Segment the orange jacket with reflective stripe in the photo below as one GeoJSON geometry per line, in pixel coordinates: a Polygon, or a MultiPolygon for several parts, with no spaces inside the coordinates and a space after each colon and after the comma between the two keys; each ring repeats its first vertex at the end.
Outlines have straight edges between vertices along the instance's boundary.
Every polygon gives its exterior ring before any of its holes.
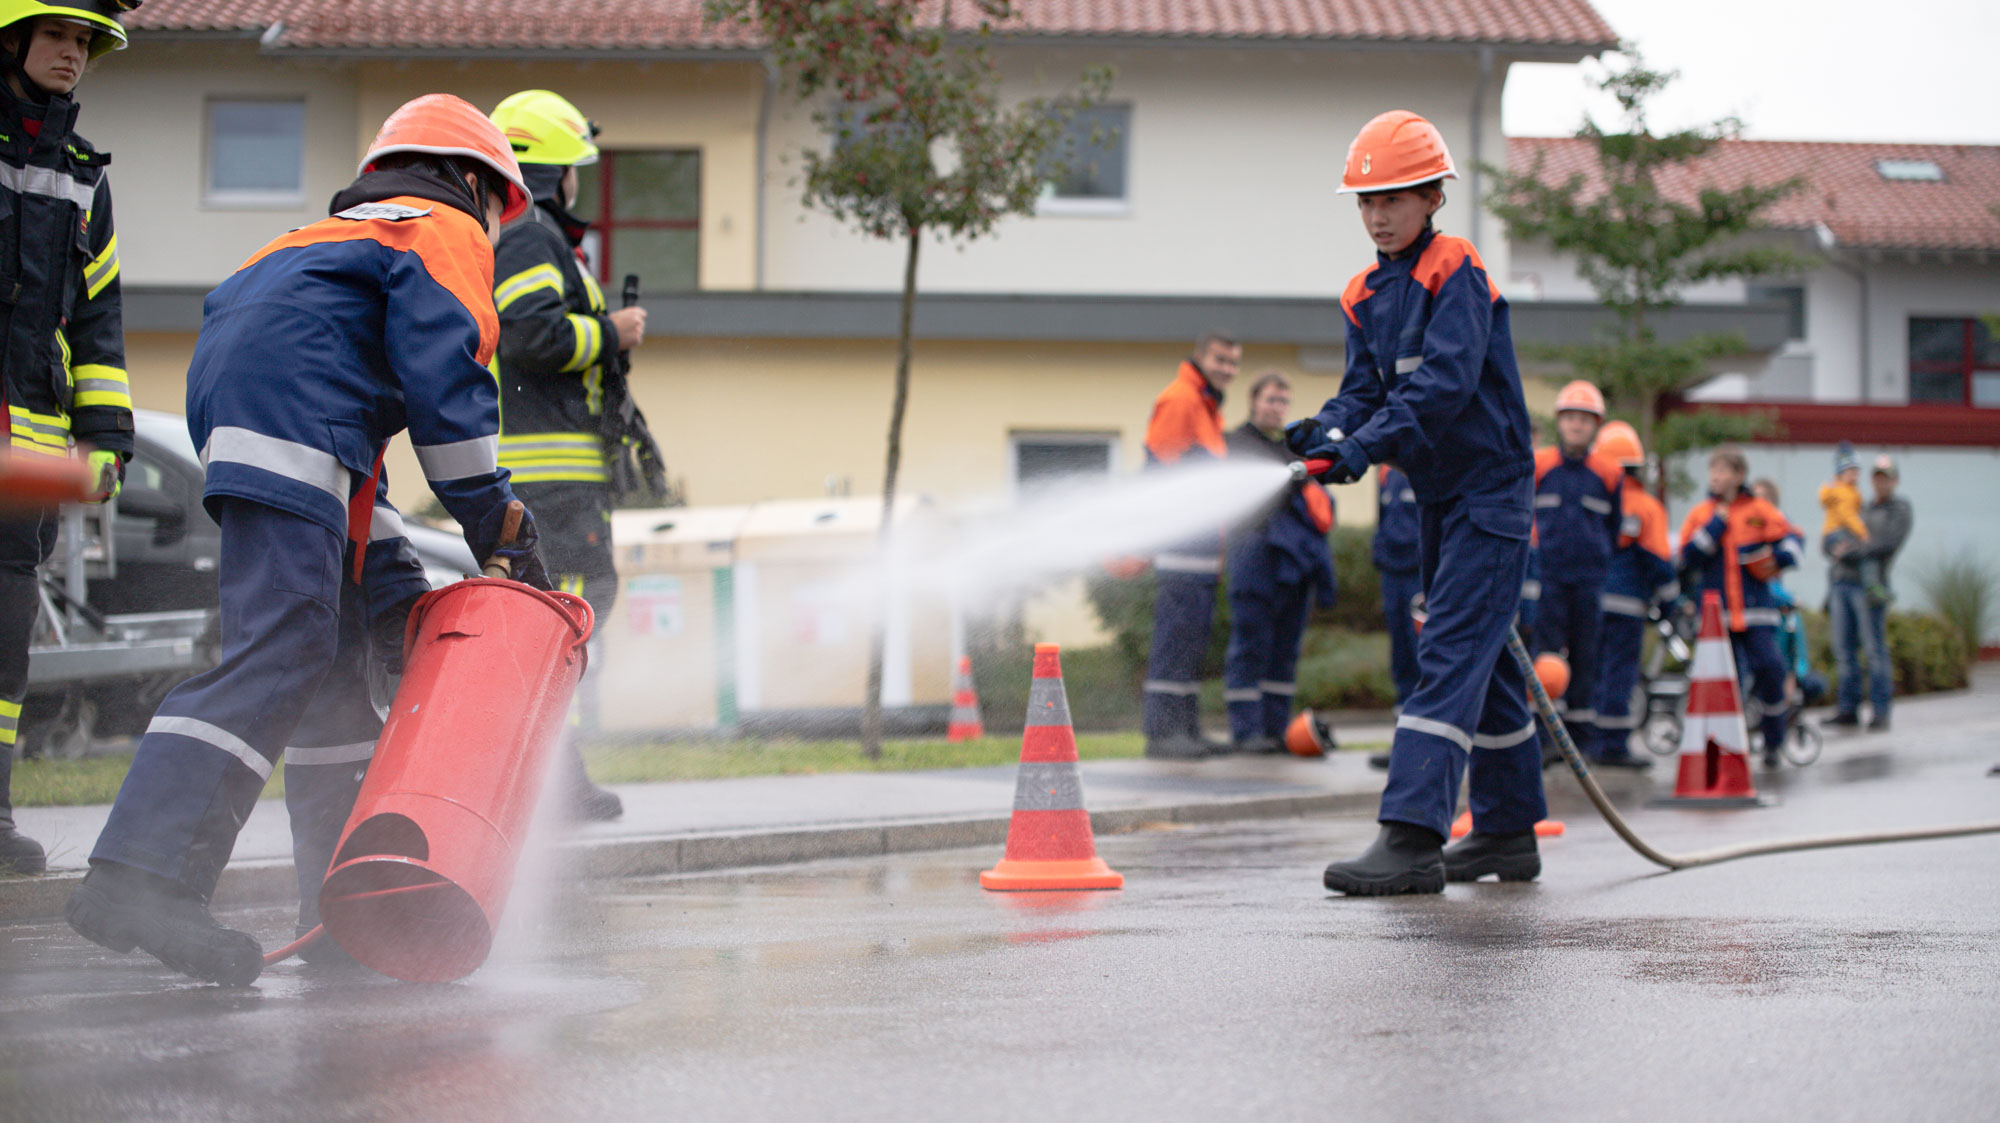
{"type": "Polygon", "coordinates": [[[1172,464],[1189,455],[1223,458],[1227,453],[1221,418],[1221,393],[1213,389],[1204,375],[1189,361],[1184,360],[1174,380],[1157,396],[1147,431],[1145,444],[1149,463],[1172,464]]]}

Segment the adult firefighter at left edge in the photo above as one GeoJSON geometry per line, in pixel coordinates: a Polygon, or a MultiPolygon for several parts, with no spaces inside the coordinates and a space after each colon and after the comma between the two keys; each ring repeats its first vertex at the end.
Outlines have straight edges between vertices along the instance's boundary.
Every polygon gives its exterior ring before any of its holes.
{"type": "MultiPolygon", "coordinates": [[[[525,90],[503,100],[491,117],[508,139],[535,201],[532,208],[504,228],[496,247],[495,302],[502,330],[495,365],[501,400],[500,464],[509,470],[515,491],[537,515],[541,552],[558,587],[585,598],[602,620],[613,610],[618,587],[611,546],[614,462],[629,455],[623,432],[613,432],[618,406],[626,399],[623,354],[643,341],[646,313],[636,306],[611,311],[580,250],[589,224],[572,213],[579,190],[577,167],[597,162],[596,128],[570,101],[548,90],[525,90]]],[[[583,819],[611,819],[623,812],[618,796],[590,782],[572,738],[564,753],[571,812],[583,819]]],[[[592,664],[601,664],[601,645],[593,644],[592,664]]]]}

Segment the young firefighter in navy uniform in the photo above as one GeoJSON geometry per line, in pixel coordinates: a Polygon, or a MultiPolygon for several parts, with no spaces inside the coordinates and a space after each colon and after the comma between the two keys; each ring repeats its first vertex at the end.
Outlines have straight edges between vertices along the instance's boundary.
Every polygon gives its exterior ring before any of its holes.
{"type": "MultiPolygon", "coordinates": [[[[0,0],[0,196],[6,208],[0,223],[0,391],[5,401],[6,437],[14,455],[84,455],[98,472],[100,503],[116,494],[133,447],[131,405],[124,361],[118,260],[105,155],[74,132],[79,106],[70,96],[89,61],[127,44],[116,15],[138,6],[136,0],[0,0]]],[[[11,769],[28,672],[28,650],[40,603],[36,571],[53,550],[60,516],[53,512],[0,521],[0,875],[41,873],[47,864],[41,845],[17,832],[11,815],[11,769]]]]}
{"type": "MultiPolygon", "coordinates": [[[[1573,742],[1582,747],[1596,745],[1596,698],[1603,589],[1620,533],[1624,470],[1616,463],[1590,450],[1605,417],[1604,397],[1593,383],[1575,379],[1560,390],[1555,401],[1557,442],[1535,453],[1535,522],[1540,564],[1540,598],[1530,646],[1534,654],[1556,653],[1566,657],[1570,670],[1569,687],[1557,704],[1573,742]]],[[[1544,747],[1544,764],[1559,760],[1552,742],[1544,747]]]]}
{"type": "MultiPolygon", "coordinates": [[[[1314,601],[1331,607],[1336,593],[1333,563],[1327,536],[1334,524],[1333,502],[1319,483],[1306,481],[1288,490],[1260,518],[1227,534],[1231,631],[1225,662],[1225,693],[1234,750],[1240,753],[1275,754],[1287,752],[1282,741],[1291,718],[1296,690],[1295,675],[1307,615],[1314,601]]],[[[1284,421],[1291,404],[1290,383],[1276,371],[1261,374],[1250,386],[1250,419],[1225,437],[1230,458],[1264,458],[1283,465],[1292,459],[1283,442],[1284,421]]]]}
{"type": "MultiPolygon", "coordinates": [[[[619,585],[612,557],[610,516],[613,505],[607,450],[601,428],[606,405],[606,366],[643,339],[646,312],[636,307],[612,311],[577,251],[588,225],[570,212],[578,191],[577,166],[598,160],[593,127],[569,101],[547,90],[526,90],[508,97],[496,108],[492,120],[508,137],[536,203],[503,230],[497,246],[495,303],[502,324],[496,370],[502,406],[501,465],[509,469],[515,490],[537,515],[540,550],[559,588],[584,597],[601,620],[610,618],[619,585]]],[[[581,819],[610,820],[623,812],[619,797],[589,781],[573,742],[565,748],[572,811],[581,819]]]]}
{"type": "Polygon", "coordinates": [[[1456,173],[1437,128],[1412,112],[1393,110],[1365,124],[1350,148],[1339,192],[1359,194],[1361,217],[1378,251],[1377,263],[1351,279],[1340,301],[1347,320],[1347,366],[1339,394],[1316,416],[1288,428],[1288,445],[1302,458],[1334,461],[1327,477],[1337,484],[1358,479],[1375,463],[1393,463],[1406,473],[1420,507],[1421,572],[1428,616],[1418,642],[1419,684],[1397,720],[1377,839],[1359,858],[1328,865],[1323,882],[1330,890],[1357,895],[1440,892],[1447,880],[1474,880],[1487,873],[1522,881],[1540,873],[1533,825],[1546,814],[1538,750],[1521,671],[1506,649],[1521,593],[1531,524],[1532,469],[1528,419],[1512,348],[1508,311],[1470,242],[1436,232],[1430,218],[1444,202],[1440,182],[1456,173]],[[1447,851],[1442,850],[1469,755],[1473,833],[1447,851]]]}

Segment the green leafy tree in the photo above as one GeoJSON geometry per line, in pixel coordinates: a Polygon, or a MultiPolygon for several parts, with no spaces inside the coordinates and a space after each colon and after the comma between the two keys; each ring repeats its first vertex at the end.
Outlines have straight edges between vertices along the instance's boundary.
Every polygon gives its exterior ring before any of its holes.
{"type": "Polygon", "coordinates": [[[1701,187],[1693,203],[1671,197],[1661,186],[1662,173],[1696,161],[1742,128],[1734,117],[1664,134],[1654,132],[1647,120],[1648,105],[1678,77],[1675,72],[1649,69],[1636,49],[1623,47],[1624,62],[1598,84],[1618,102],[1621,118],[1614,132],[1587,121],[1576,135],[1596,149],[1596,175],[1578,173],[1557,184],[1547,181],[1542,159],[1522,174],[1485,166],[1495,185],[1487,204],[1516,240],[1538,240],[1572,257],[1581,275],[1616,318],[1609,339],[1545,350],[1603,389],[1612,412],[1628,417],[1647,446],[1664,460],[1679,452],[1764,434],[1772,424],[1767,416],[1696,411],[1665,414],[1669,400],[1709,377],[1711,361],[1746,349],[1740,335],[1708,334],[1668,343],[1657,335],[1656,322],[1687,288],[1711,280],[1790,273],[1800,266],[1795,256],[1745,237],[1761,227],[1760,212],[1798,188],[1797,180],[1769,186],[1701,187]]]}
{"type": "MultiPolygon", "coordinates": [[[[985,236],[1007,215],[1032,215],[1045,183],[1061,174],[1070,156],[1069,125],[1077,110],[1102,99],[1112,79],[1109,68],[1088,69],[1072,92],[1005,105],[999,96],[1000,76],[986,49],[993,33],[1018,16],[1012,0],[958,0],[971,17],[969,28],[954,25],[951,0],[946,0],[935,23],[919,19],[932,6],[915,0],[706,0],[708,19],[747,25],[766,43],[790,92],[811,109],[811,119],[828,144],[803,152],[803,201],[877,239],[903,241],[905,252],[893,401],[886,444],[882,528],[885,541],[891,530],[912,357],[911,329],[918,279],[919,251],[926,234],[961,243],[985,236]]],[[[863,749],[871,758],[880,755],[883,634],[880,613],[872,632],[863,721],[863,749]]]]}

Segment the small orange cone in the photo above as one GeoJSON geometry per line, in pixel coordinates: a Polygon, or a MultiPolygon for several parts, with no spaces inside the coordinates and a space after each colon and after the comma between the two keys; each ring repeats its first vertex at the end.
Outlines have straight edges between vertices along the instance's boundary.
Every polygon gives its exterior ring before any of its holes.
{"type": "MultiPolygon", "coordinates": [[[[1566,824],[1562,820],[1545,819],[1536,823],[1534,827],[1535,834],[1539,837],[1555,837],[1563,835],[1566,830],[1566,824]]],[[[1451,826],[1449,834],[1453,838],[1460,838],[1470,833],[1472,828],[1471,812],[1467,811],[1461,813],[1451,826]]]]}
{"type": "Polygon", "coordinates": [[[960,656],[953,682],[952,710],[947,733],[947,742],[956,743],[983,738],[985,734],[979,703],[973,684],[969,657],[960,656]]]}
{"type": "Polygon", "coordinates": [[[1016,794],[1005,853],[994,869],[980,873],[980,884],[987,890],[1060,890],[1121,888],[1124,878],[1096,855],[1092,829],[1083,799],[1074,734],[1062,679],[1057,644],[1037,644],[1016,794]]]}
{"type": "Polygon", "coordinates": [[[1711,808],[1763,806],[1752,781],[1747,748],[1748,738],[1741,705],[1731,642],[1723,628],[1720,596],[1712,589],[1703,594],[1700,628],[1690,675],[1675,794],[1652,802],[1659,804],[1711,808]]]}

